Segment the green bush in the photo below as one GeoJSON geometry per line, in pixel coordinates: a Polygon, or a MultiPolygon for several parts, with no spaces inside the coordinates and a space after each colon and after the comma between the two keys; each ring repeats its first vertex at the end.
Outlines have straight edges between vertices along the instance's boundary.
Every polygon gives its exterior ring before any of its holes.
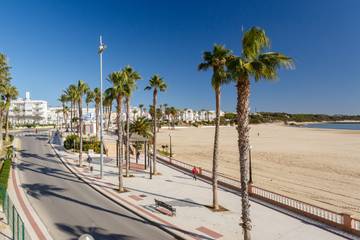
{"type": "MultiPolygon", "coordinates": [[[[64,148],[67,149],[74,149],[78,151],[79,151],[80,145],[80,137],[79,139],[78,135],[72,134],[67,136],[64,142],[64,148]],[[74,141],[75,143],[75,149],[74,146],[74,141]]],[[[83,151],[86,152],[90,149],[93,149],[95,153],[100,153],[100,141],[97,140],[96,137],[92,137],[88,140],[83,140],[83,151]]]]}
{"type": "Polygon", "coordinates": [[[13,149],[12,147],[8,147],[7,150],[6,159],[1,161],[4,161],[2,167],[0,171],[0,202],[2,203],[4,199],[7,188],[10,171],[11,167],[11,163],[13,154],[13,149]]]}
{"type": "Polygon", "coordinates": [[[72,134],[67,136],[64,142],[64,145],[65,149],[73,149],[74,147],[74,142],[77,147],[79,146],[80,140],[78,136],[74,134],[72,134]]]}

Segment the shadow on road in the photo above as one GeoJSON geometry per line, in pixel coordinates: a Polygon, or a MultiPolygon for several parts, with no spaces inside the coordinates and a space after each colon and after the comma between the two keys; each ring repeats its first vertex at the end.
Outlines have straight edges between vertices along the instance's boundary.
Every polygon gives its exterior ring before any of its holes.
{"type": "MultiPolygon", "coordinates": [[[[101,213],[107,213],[115,215],[122,218],[126,218],[136,222],[140,222],[141,224],[154,225],[154,224],[145,220],[127,215],[101,207],[100,206],[78,200],[61,194],[61,193],[66,191],[66,189],[60,188],[53,185],[36,183],[37,184],[21,184],[22,188],[31,196],[38,199],[45,197],[55,197],[63,200],[70,201],[77,204],[90,208],[90,209],[84,211],[91,211],[93,208],[101,213]]],[[[173,229],[196,238],[201,239],[210,240],[213,239],[206,236],[196,233],[183,230],[170,225],[158,224],[160,226],[165,229],[173,229]]],[[[78,231],[82,228],[78,228],[79,226],[73,227],[58,222],[57,226],[62,227],[61,230],[65,230],[62,228],[66,228],[70,231],[78,231]]],[[[128,236],[121,236],[125,238],[106,238],[104,234],[104,238],[98,238],[101,239],[133,239],[128,236]]],[[[114,237],[117,235],[113,234],[114,237]]],[[[89,233],[85,231],[84,233],[89,233]]],[[[113,235],[109,235],[110,237],[113,235]]]]}
{"type": "Polygon", "coordinates": [[[82,235],[83,234],[89,234],[95,238],[97,240],[128,240],[137,239],[131,236],[120,234],[111,234],[107,233],[105,229],[97,227],[86,227],[77,225],[75,226],[71,226],[67,224],[60,223],[56,223],[57,227],[64,232],[66,232],[72,236],[74,236],[75,237],[69,239],[74,240],[78,240],[78,237],[82,235]]]}

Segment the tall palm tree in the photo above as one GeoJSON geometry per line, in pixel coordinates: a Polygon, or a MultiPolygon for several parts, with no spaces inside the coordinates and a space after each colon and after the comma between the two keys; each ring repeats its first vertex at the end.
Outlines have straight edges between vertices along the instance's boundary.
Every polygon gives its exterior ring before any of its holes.
{"type": "Polygon", "coordinates": [[[199,64],[198,69],[204,71],[210,68],[213,70],[211,81],[212,86],[215,92],[216,108],[215,130],[214,143],[213,155],[212,178],[213,202],[213,208],[217,210],[219,209],[217,188],[218,186],[218,163],[219,141],[220,112],[220,103],[221,85],[229,82],[225,67],[226,67],[226,61],[230,55],[231,51],[225,48],[224,46],[215,44],[211,53],[207,51],[203,53],[203,62],[199,64]]]}
{"type": "Polygon", "coordinates": [[[111,93],[113,92],[105,92],[104,101],[104,107],[108,109],[107,112],[107,122],[106,126],[107,130],[108,131],[111,124],[112,105],[113,103],[114,97],[111,93]]]}
{"type": "Polygon", "coordinates": [[[125,84],[124,86],[125,94],[126,114],[126,147],[125,151],[126,163],[126,177],[129,177],[130,156],[130,144],[129,140],[130,140],[129,126],[130,122],[129,118],[130,114],[130,102],[131,96],[136,87],[136,81],[140,80],[141,78],[140,74],[132,69],[132,67],[128,66],[126,66],[122,71],[124,75],[125,84]]]}
{"type": "Polygon", "coordinates": [[[62,93],[58,99],[58,101],[60,101],[62,105],[63,114],[63,118],[65,127],[66,127],[67,119],[66,114],[67,116],[66,109],[66,103],[67,103],[69,99],[67,95],[64,92],[63,95],[62,93]]]}
{"type": "Polygon", "coordinates": [[[0,101],[0,148],[2,148],[3,144],[3,132],[2,128],[3,124],[3,118],[4,112],[6,108],[6,104],[4,101],[4,94],[6,93],[5,88],[5,86],[9,83],[10,83],[11,78],[10,73],[10,67],[8,64],[8,62],[6,56],[2,53],[0,53],[0,101]]]}
{"type": "Polygon", "coordinates": [[[15,124],[18,124],[18,120],[19,122],[18,118],[20,111],[19,107],[16,107],[16,105],[13,109],[14,115],[15,121],[14,119],[15,124]]]}
{"type": "Polygon", "coordinates": [[[5,138],[7,142],[8,140],[9,120],[9,114],[10,104],[11,100],[15,100],[18,95],[18,91],[16,87],[9,84],[8,83],[5,87],[5,93],[4,95],[6,100],[5,107],[6,114],[5,117],[5,138]]]}
{"type": "Polygon", "coordinates": [[[66,93],[67,98],[70,103],[70,128],[72,132],[73,130],[73,119],[75,118],[74,111],[76,103],[77,91],[77,86],[73,84],[71,84],[64,92],[65,95],[66,93]]]}
{"type": "Polygon", "coordinates": [[[100,110],[101,98],[101,94],[100,89],[96,87],[93,91],[94,93],[95,110],[95,114],[96,130],[96,138],[99,139],[99,116],[100,110]]]}
{"type": "Polygon", "coordinates": [[[277,72],[280,67],[292,68],[293,62],[291,58],[276,52],[264,52],[265,48],[269,48],[269,40],[263,29],[256,27],[252,27],[251,29],[244,33],[242,41],[242,51],[241,56],[231,56],[227,65],[232,78],[235,80],[237,89],[237,120],[238,142],[240,169],[242,212],[241,217],[242,221],[241,225],[243,229],[244,239],[247,240],[251,239],[250,231],[251,229],[250,209],[248,191],[248,160],[249,138],[249,108],[250,86],[250,78],[254,78],[256,82],[262,79],[269,80],[273,80],[277,78],[277,72]]]}
{"type": "Polygon", "coordinates": [[[144,105],[143,104],[139,104],[140,114],[141,118],[143,115],[143,109],[144,105]]]}
{"type": "Polygon", "coordinates": [[[157,119],[156,115],[157,115],[156,107],[157,103],[158,91],[164,92],[167,88],[167,86],[163,78],[158,75],[153,75],[149,81],[149,85],[144,89],[147,90],[153,90],[153,104],[152,106],[154,111],[153,112],[153,175],[157,174],[156,163],[156,154],[157,156],[156,149],[156,137],[157,119]]]}
{"type": "Polygon", "coordinates": [[[119,175],[118,173],[119,180],[119,184],[118,191],[123,192],[124,192],[123,180],[122,169],[123,147],[122,126],[122,101],[125,94],[125,79],[124,75],[122,71],[116,71],[118,72],[113,72],[109,75],[107,79],[113,85],[109,88],[105,90],[106,94],[110,94],[114,96],[115,96],[116,101],[117,105],[116,109],[117,113],[116,123],[117,129],[117,155],[116,157],[118,165],[119,175]]]}
{"type": "Polygon", "coordinates": [[[85,103],[86,101],[87,115],[89,111],[89,104],[94,101],[95,97],[95,93],[89,89],[87,93],[86,94],[85,103]]]}
{"type": "Polygon", "coordinates": [[[79,165],[81,168],[82,164],[82,155],[83,137],[83,121],[82,110],[83,96],[89,91],[89,87],[87,83],[86,84],[83,80],[79,80],[77,84],[76,94],[76,98],[75,98],[78,104],[79,118],[79,133],[80,137],[79,156],[79,165]]]}

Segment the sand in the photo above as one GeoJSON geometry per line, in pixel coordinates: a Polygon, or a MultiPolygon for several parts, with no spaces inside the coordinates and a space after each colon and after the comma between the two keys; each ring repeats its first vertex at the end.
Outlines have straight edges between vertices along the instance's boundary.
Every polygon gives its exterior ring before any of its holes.
{"type": "MultiPolygon", "coordinates": [[[[255,185],[291,197],[334,211],[353,214],[356,218],[360,218],[360,131],[350,130],[334,130],[291,127],[278,124],[261,124],[251,126],[250,142],[252,147],[253,179],[255,185]]],[[[189,163],[211,170],[214,128],[210,127],[193,128],[171,129],[174,158],[189,163]]],[[[239,179],[239,168],[237,144],[237,133],[235,127],[220,127],[220,159],[219,171],[239,179]]],[[[169,144],[169,130],[163,127],[158,134],[159,149],[162,144],[169,144]]]]}

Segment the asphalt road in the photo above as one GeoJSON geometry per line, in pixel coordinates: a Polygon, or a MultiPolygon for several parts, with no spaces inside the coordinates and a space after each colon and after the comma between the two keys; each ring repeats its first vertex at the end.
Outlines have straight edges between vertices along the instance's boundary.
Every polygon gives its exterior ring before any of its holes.
{"type": "Polygon", "coordinates": [[[109,200],[91,188],[76,177],[68,170],[54,154],[51,148],[47,143],[47,134],[35,136],[23,136],[19,137],[21,144],[19,148],[18,161],[18,169],[21,185],[26,193],[31,204],[46,226],[54,239],[77,239],[82,234],[87,233],[92,235],[96,240],[145,239],[151,240],[174,239],[172,236],[132,213],[109,200]]]}

